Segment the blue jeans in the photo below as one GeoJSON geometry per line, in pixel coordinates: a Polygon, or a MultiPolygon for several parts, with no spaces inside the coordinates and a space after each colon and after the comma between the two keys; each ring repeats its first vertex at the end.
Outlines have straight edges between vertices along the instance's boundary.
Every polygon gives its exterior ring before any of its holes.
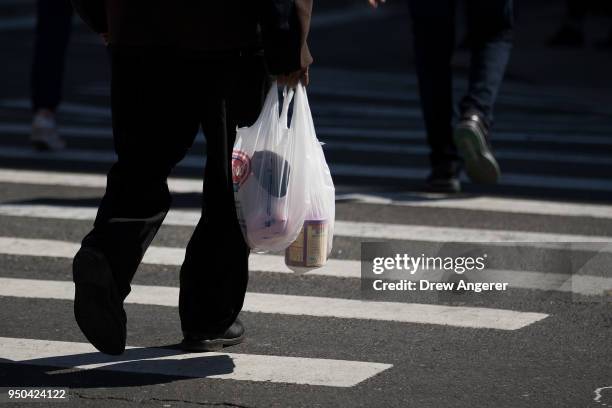
{"type": "MultiPolygon", "coordinates": [[[[415,53],[421,103],[429,144],[431,149],[430,160],[433,167],[444,167],[454,172],[459,161],[452,137],[453,107],[451,61],[455,45],[455,0],[410,0],[409,4],[413,23],[415,53]]],[[[490,124],[493,118],[493,108],[511,51],[514,20],[512,0],[465,0],[467,23],[468,41],[471,53],[468,90],[461,100],[459,107],[460,113],[473,110],[479,111],[490,124]]]]}

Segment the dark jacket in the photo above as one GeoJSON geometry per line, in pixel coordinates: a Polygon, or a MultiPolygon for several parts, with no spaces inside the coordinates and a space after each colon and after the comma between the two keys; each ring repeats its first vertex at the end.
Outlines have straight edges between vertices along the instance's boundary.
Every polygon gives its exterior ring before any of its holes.
{"type": "Polygon", "coordinates": [[[74,8],[84,21],[97,33],[108,33],[111,45],[145,46],[150,45],[194,49],[215,54],[246,48],[263,46],[269,69],[272,74],[288,73],[307,67],[312,61],[306,42],[311,19],[312,0],[72,0],[74,8]]]}

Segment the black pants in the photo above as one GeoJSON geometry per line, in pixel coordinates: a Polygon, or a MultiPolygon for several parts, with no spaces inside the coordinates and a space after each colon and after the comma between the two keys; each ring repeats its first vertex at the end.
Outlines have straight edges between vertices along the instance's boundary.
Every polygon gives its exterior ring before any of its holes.
{"type": "MultiPolygon", "coordinates": [[[[421,104],[431,153],[430,157],[432,166],[453,166],[458,160],[457,153],[452,138],[453,107],[451,61],[455,45],[455,0],[413,0],[409,2],[413,23],[417,74],[419,82],[421,104]]],[[[512,43],[513,17],[513,0],[465,0],[468,36],[471,53],[468,92],[462,99],[459,106],[461,112],[473,109],[481,112],[490,123],[493,118],[493,106],[501,84],[510,53],[512,43]]]]}
{"type": "Polygon", "coordinates": [[[71,21],[73,12],[70,0],[37,0],[37,20],[34,51],[31,75],[31,87],[32,109],[35,111],[41,108],[55,110],[60,102],[63,78],[65,54],[71,31],[71,21]]]}
{"type": "Polygon", "coordinates": [[[266,89],[269,82],[262,57],[253,52],[213,57],[164,49],[134,48],[111,48],[112,85],[111,90],[114,141],[118,159],[108,174],[107,189],[100,206],[93,230],[83,241],[83,245],[97,247],[107,256],[122,297],[128,296],[132,278],[146,250],[159,228],[170,206],[171,200],[166,180],[171,170],[185,155],[201,126],[206,136],[207,154],[203,192],[202,216],[188,245],[180,276],[180,314],[183,331],[218,334],[232,324],[242,307],[248,280],[248,248],[242,236],[235,210],[230,166],[232,150],[237,126],[249,126],[258,118],[263,102],[266,89]]]}

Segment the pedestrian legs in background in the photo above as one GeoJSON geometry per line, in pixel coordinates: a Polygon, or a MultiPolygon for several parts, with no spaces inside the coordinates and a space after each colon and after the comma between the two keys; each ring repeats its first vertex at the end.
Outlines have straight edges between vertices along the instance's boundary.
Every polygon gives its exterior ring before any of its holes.
{"type": "Polygon", "coordinates": [[[490,149],[489,138],[490,128],[493,122],[493,109],[504,75],[511,51],[514,20],[512,0],[466,0],[467,33],[468,43],[471,54],[467,93],[461,100],[459,106],[459,121],[454,130],[454,141],[464,161],[466,172],[472,181],[480,183],[495,183],[500,175],[499,167],[490,149]]]}
{"type": "Polygon", "coordinates": [[[58,133],[55,113],[61,99],[64,68],[65,54],[71,31],[71,23],[73,11],[70,0],[37,0],[37,19],[33,60],[31,74],[31,92],[33,117],[31,141],[36,149],[43,150],[59,150],[65,148],[65,142],[58,133]]]}
{"type": "MultiPolygon", "coordinates": [[[[192,350],[207,350],[241,342],[245,332],[237,318],[243,304],[248,278],[248,261],[249,249],[244,241],[235,211],[231,170],[231,155],[237,126],[249,126],[258,118],[268,84],[262,56],[245,54],[215,58],[169,50],[137,47],[125,48],[111,46],[111,100],[113,119],[113,133],[118,160],[109,172],[106,192],[100,206],[93,230],[85,237],[80,252],[99,254],[104,258],[96,268],[92,267],[91,256],[85,257],[89,262],[76,262],[84,257],[78,255],[74,264],[74,281],[79,285],[79,277],[108,265],[113,278],[102,283],[113,286],[99,288],[97,293],[118,295],[100,296],[100,303],[75,302],[75,316],[79,321],[79,315],[120,315],[122,302],[129,293],[132,279],[145,252],[159,229],[170,206],[171,199],[166,180],[171,170],[186,154],[201,125],[207,138],[206,164],[202,216],[190,240],[180,275],[180,291],[179,308],[185,348],[192,350]],[[93,312],[79,313],[79,304],[90,308],[93,312]]],[[[92,327],[79,323],[90,342],[104,352],[121,353],[125,344],[124,326],[115,319],[99,320],[105,327],[92,327]],[[114,337],[109,341],[108,332],[112,332],[114,337]]]]}
{"type": "Polygon", "coordinates": [[[451,62],[455,46],[455,0],[437,0],[424,2],[413,0],[410,4],[414,34],[416,63],[420,95],[428,141],[431,149],[430,160],[432,171],[427,180],[427,189],[446,193],[460,191],[459,174],[461,166],[460,156],[465,162],[468,175],[475,182],[495,182],[499,175],[499,168],[490,150],[488,138],[493,116],[493,108],[509,57],[511,48],[513,21],[513,0],[466,0],[468,39],[471,55],[468,91],[459,104],[459,122],[456,128],[452,127],[454,109],[452,89],[452,71],[451,62]]]}

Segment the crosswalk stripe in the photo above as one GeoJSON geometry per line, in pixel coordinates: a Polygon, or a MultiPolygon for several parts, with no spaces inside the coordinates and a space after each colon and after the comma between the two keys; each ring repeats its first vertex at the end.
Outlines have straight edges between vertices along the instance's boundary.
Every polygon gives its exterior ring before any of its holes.
{"type": "MultiPolygon", "coordinates": [[[[508,270],[508,271],[488,269],[479,273],[469,273],[465,276],[472,281],[496,283],[508,283],[510,288],[534,289],[552,291],[570,292],[588,296],[599,295],[608,291],[612,290],[612,278],[593,276],[508,270]]],[[[0,255],[7,255],[41,257],[73,258],[81,244],[66,241],[5,237],[0,237],[0,255]]],[[[359,279],[361,275],[361,261],[330,259],[324,267],[310,271],[309,275],[359,279]]],[[[184,248],[151,246],[147,251],[142,262],[146,264],[180,266],[184,259],[185,252],[184,248]]],[[[249,270],[262,272],[292,274],[293,272],[286,267],[283,256],[251,254],[249,261],[249,270]]],[[[440,282],[444,277],[444,273],[437,271],[419,271],[410,277],[411,280],[427,279],[431,281],[440,282]]],[[[406,279],[405,273],[394,276],[391,272],[385,276],[389,279],[406,279]]]]}
{"type": "Polygon", "coordinates": [[[0,31],[11,31],[16,30],[29,29],[35,27],[36,19],[32,16],[27,16],[23,17],[19,16],[19,17],[4,18],[0,19],[0,31]]]}
{"type": "MultiPolygon", "coordinates": [[[[567,177],[547,175],[548,176],[525,174],[514,174],[503,172],[498,184],[502,185],[524,187],[583,190],[592,191],[612,191],[612,181],[607,179],[567,177]]],[[[363,177],[404,180],[409,179],[415,179],[422,180],[429,174],[429,170],[424,168],[417,168],[394,166],[359,165],[340,163],[330,163],[330,170],[334,176],[357,177],[363,177]]]]}
{"type": "MultiPolygon", "coordinates": [[[[39,185],[96,188],[105,189],[107,180],[105,175],[68,172],[38,171],[32,170],[0,169],[0,183],[32,184],[39,185]]],[[[173,192],[178,193],[201,193],[203,183],[201,179],[176,178],[168,178],[169,189],[173,192]]]]}
{"type": "MultiPolygon", "coordinates": [[[[78,149],[73,149],[61,151],[36,152],[29,148],[6,146],[0,147],[0,157],[11,159],[26,159],[60,161],[58,162],[74,161],[96,163],[101,163],[110,165],[116,161],[116,156],[114,152],[110,151],[102,151],[78,149]]],[[[198,157],[191,155],[184,158],[178,165],[178,167],[185,168],[196,169],[200,170],[204,168],[206,161],[205,156],[198,157]]]]}
{"type": "MultiPolygon", "coordinates": [[[[541,142],[551,144],[567,145],[569,143],[574,144],[595,145],[608,146],[610,142],[609,137],[584,134],[557,134],[520,132],[514,131],[496,131],[493,137],[494,141],[515,142],[519,143],[530,142],[541,142]]],[[[352,138],[359,137],[364,137],[370,139],[397,139],[397,143],[413,140],[423,141],[426,133],[422,130],[406,129],[369,129],[333,126],[328,125],[322,127],[321,124],[316,127],[318,136],[328,136],[352,138]]]]}
{"type": "MultiPolygon", "coordinates": [[[[311,107],[313,115],[317,118],[342,118],[346,119],[357,118],[366,118],[382,120],[403,120],[420,119],[422,116],[422,112],[418,105],[412,104],[399,104],[393,101],[371,102],[354,102],[344,101],[340,103],[336,102],[329,102],[317,101],[317,104],[313,103],[311,107]]],[[[523,112],[518,112],[506,111],[503,116],[505,121],[528,120],[536,120],[540,123],[555,126],[560,129],[575,123],[575,120],[580,117],[574,112],[560,112],[552,114],[548,113],[530,117],[523,112]]],[[[586,131],[605,131],[611,129],[607,126],[600,126],[587,123],[583,126],[586,131]]]]}
{"type": "MultiPolygon", "coordinates": [[[[398,193],[382,193],[374,194],[354,193],[336,194],[336,201],[354,201],[373,204],[415,207],[442,208],[526,214],[551,215],[570,217],[587,217],[607,219],[612,219],[612,206],[604,205],[546,201],[540,200],[478,196],[471,197],[467,196],[451,197],[432,194],[398,193]]],[[[2,176],[0,171],[0,181],[2,176]]]]}
{"type": "MultiPolygon", "coordinates": [[[[44,256],[60,258],[73,258],[80,247],[78,243],[54,240],[8,237],[0,237],[0,255],[29,256],[44,256]]],[[[150,246],[141,262],[145,264],[178,266],[182,264],[185,254],[185,248],[150,246]]],[[[329,259],[325,267],[314,270],[309,273],[313,275],[349,278],[360,278],[360,261],[329,259]]],[[[279,256],[252,253],[249,258],[249,270],[256,271],[290,274],[294,273],[286,267],[283,257],[279,256]]]]}
{"type": "MultiPolygon", "coordinates": [[[[395,119],[399,120],[404,119],[418,120],[422,117],[420,109],[407,106],[383,105],[377,105],[344,101],[340,103],[317,103],[312,106],[313,112],[318,121],[330,118],[337,120],[341,118],[347,119],[356,118],[395,119]]],[[[71,102],[63,102],[59,110],[62,113],[77,115],[84,115],[92,118],[105,119],[111,119],[111,111],[109,107],[101,105],[87,104],[71,102]]],[[[537,117],[537,125],[529,125],[530,130],[542,130],[547,129],[551,131],[559,130],[566,133],[568,124],[573,123],[567,117],[567,113],[560,112],[557,116],[541,115],[537,117]]],[[[26,99],[2,99],[0,103],[0,108],[27,110],[31,109],[31,102],[26,99]]],[[[580,124],[579,129],[586,132],[609,132],[611,127],[594,125],[588,122],[580,124]]],[[[525,119],[525,114],[506,114],[506,120],[525,119]]],[[[502,139],[496,132],[495,139],[502,139]]]]}
{"type": "MultiPolygon", "coordinates": [[[[612,191],[612,181],[608,179],[567,177],[562,176],[503,173],[499,184],[510,186],[561,189],[596,191],[612,191]]],[[[364,177],[399,180],[422,180],[428,175],[429,170],[425,168],[402,167],[397,166],[360,165],[341,163],[329,163],[332,174],[338,176],[360,178],[364,177]]],[[[28,148],[2,146],[0,150],[0,157],[12,159],[18,158],[22,159],[47,160],[66,162],[71,161],[90,162],[112,164],[115,160],[115,153],[77,149],[67,151],[42,153],[33,151],[28,148]]],[[[186,156],[176,167],[202,170],[205,164],[206,157],[186,156]]]]}
{"type": "MultiPolygon", "coordinates": [[[[608,156],[585,154],[562,153],[558,152],[537,152],[532,149],[501,149],[495,149],[495,158],[503,160],[518,160],[522,162],[536,161],[534,162],[568,163],[586,165],[612,165],[612,159],[608,156]]],[[[340,151],[346,152],[350,151],[355,152],[360,152],[398,154],[427,155],[431,151],[427,146],[399,145],[396,143],[367,143],[352,141],[343,142],[332,141],[325,143],[325,150],[340,151]]]]}
{"type": "MultiPolygon", "coordinates": [[[[496,158],[504,160],[512,160],[578,164],[587,165],[612,165],[612,158],[602,155],[553,152],[538,152],[528,148],[511,149],[497,148],[495,152],[496,158]]],[[[430,149],[426,145],[402,144],[391,142],[384,143],[352,141],[328,141],[325,145],[325,151],[377,152],[381,153],[425,155],[429,154],[430,149]]],[[[67,138],[88,139],[111,140],[111,130],[97,127],[69,126],[62,126],[61,133],[67,138]]],[[[22,124],[5,124],[0,124],[0,133],[27,135],[31,134],[31,126],[22,124]]],[[[195,145],[204,144],[204,138],[199,136],[194,141],[195,145]]],[[[424,137],[419,136],[420,142],[425,143],[424,137]]]]}
{"type": "Polygon", "coordinates": [[[29,365],[69,368],[88,370],[96,369],[108,371],[198,378],[298,384],[335,387],[352,387],[392,367],[391,364],[330,359],[244,354],[216,352],[208,353],[186,353],[176,349],[128,347],[123,355],[116,357],[101,354],[90,344],[84,343],[0,337],[0,360],[29,365]],[[180,365],[171,363],[180,361],[180,365]]]}
{"type": "MultiPolygon", "coordinates": [[[[358,102],[343,101],[342,103],[320,101],[311,107],[314,115],[319,116],[336,117],[340,116],[349,117],[367,117],[383,119],[420,119],[422,114],[420,109],[416,103],[398,105],[398,103],[392,101],[386,103],[358,102]]],[[[99,118],[111,118],[111,108],[97,105],[69,102],[64,102],[60,108],[60,112],[72,114],[86,115],[99,118]]],[[[567,114],[561,113],[553,115],[547,114],[538,116],[538,122],[553,124],[561,128],[569,122],[567,114]]],[[[15,109],[29,109],[31,102],[25,99],[5,99],[0,101],[0,107],[15,109]]],[[[525,118],[524,113],[514,114],[510,112],[505,115],[510,118],[516,117],[525,118]]],[[[320,89],[319,93],[324,92],[320,89]]]]}
{"type": "MultiPolygon", "coordinates": [[[[550,201],[476,196],[472,197],[466,196],[452,197],[423,193],[403,193],[353,194],[337,194],[336,201],[358,201],[366,203],[415,207],[445,208],[528,214],[551,215],[612,219],[612,206],[550,201]]],[[[6,169],[0,169],[0,183],[8,183],[99,188],[106,188],[106,176],[101,175],[69,172],[62,172],[6,169]]],[[[202,183],[199,179],[176,178],[169,178],[168,182],[170,190],[177,193],[202,193],[202,183]]]]}
{"type": "MultiPolygon", "coordinates": [[[[339,236],[377,240],[400,240],[430,242],[464,242],[487,243],[507,243],[515,245],[525,243],[535,247],[558,247],[553,244],[576,243],[576,248],[588,250],[588,245],[583,247],[577,244],[584,243],[612,243],[612,237],[571,234],[564,234],[522,231],[465,228],[377,223],[336,220],[334,235],[339,236]]],[[[0,215],[26,217],[77,220],[93,220],[98,209],[88,207],[16,204],[0,204],[0,215]]],[[[195,226],[201,215],[200,211],[171,210],[164,221],[165,225],[182,226],[195,226]]],[[[611,251],[606,246],[600,251],[611,251]]]]}
{"type": "MultiPolygon", "coordinates": [[[[312,72],[317,79],[309,87],[307,92],[311,95],[336,96],[385,100],[385,101],[418,103],[417,80],[414,74],[407,73],[395,74],[386,72],[372,73],[371,71],[363,72],[315,67],[312,72]]],[[[562,112],[591,111],[599,112],[598,107],[591,104],[570,100],[538,90],[530,89],[526,90],[518,84],[506,81],[505,92],[499,95],[498,99],[501,104],[508,103],[529,107],[533,106],[540,107],[544,105],[562,112]]],[[[93,96],[110,96],[110,83],[106,81],[96,81],[81,87],[78,92],[82,95],[93,96]]],[[[335,20],[336,16],[331,13],[324,20],[331,21],[335,20]]],[[[459,91],[464,87],[454,87],[459,91]]],[[[358,16],[359,12],[357,9],[354,13],[358,16]]],[[[377,12],[377,16],[385,15],[377,12]]]]}
{"type": "MultiPolygon", "coordinates": [[[[505,330],[517,330],[546,318],[548,314],[479,307],[449,306],[425,304],[369,301],[335,298],[247,292],[243,308],[245,312],[348,319],[357,319],[407,323],[440,325],[457,327],[505,330]]],[[[0,296],[27,298],[70,300],[74,299],[74,286],[72,282],[28,279],[0,278],[0,296]]],[[[177,307],[179,290],[175,287],[132,285],[132,290],[125,302],[131,304],[177,307]]]]}

